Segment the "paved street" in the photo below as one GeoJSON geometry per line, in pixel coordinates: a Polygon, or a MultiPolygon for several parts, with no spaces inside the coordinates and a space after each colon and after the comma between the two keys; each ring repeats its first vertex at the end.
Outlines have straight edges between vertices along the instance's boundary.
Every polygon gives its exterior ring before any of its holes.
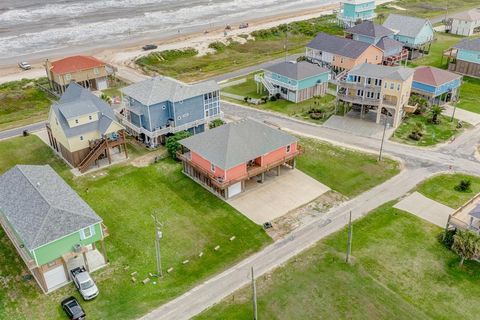
{"type": "Polygon", "coordinates": [[[29,130],[27,131],[32,132],[40,130],[44,128],[45,128],[46,122],[47,121],[44,121],[40,122],[29,125],[22,127],[4,131],[0,131],[0,140],[11,138],[16,136],[20,136],[22,135],[24,130],[29,130]]]}

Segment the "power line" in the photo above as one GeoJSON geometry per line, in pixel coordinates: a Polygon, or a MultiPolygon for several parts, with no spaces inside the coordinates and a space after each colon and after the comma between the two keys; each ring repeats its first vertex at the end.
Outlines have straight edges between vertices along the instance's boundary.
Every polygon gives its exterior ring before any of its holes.
{"type": "Polygon", "coordinates": [[[163,278],[163,274],[161,262],[161,250],[160,241],[163,237],[163,233],[162,231],[163,227],[163,223],[159,221],[157,216],[157,212],[155,212],[151,215],[154,221],[155,231],[155,240],[156,258],[157,276],[161,278],[163,278]]]}

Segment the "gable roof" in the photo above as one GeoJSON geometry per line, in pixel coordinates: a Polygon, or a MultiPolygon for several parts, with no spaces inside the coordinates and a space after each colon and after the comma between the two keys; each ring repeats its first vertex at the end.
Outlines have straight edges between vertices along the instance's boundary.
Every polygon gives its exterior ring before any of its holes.
{"type": "Polygon", "coordinates": [[[231,169],[236,166],[254,159],[258,157],[298,141],[297,138],[278,129],[273,128],[250,118],[246,118],[241,120],[223,125],[218,127],[182,140],[178,142],[199,155],[213,164],[225,170],[231,169]]]}
{"type": "Polygon", "coordinates": [[[463,39],[458,43],[458,44],[454,46],[454,48],[466,50],[476,51],[480,51],[480,38],[475,38],[473,39],[467,38],[463,39]]]}
{"type": "Polygon", "coordinates": [[[104,134],[110,125],[114,122],[119,125],[112,109],[107,103],[93,94],[90,90],[86,89],[74,82],[71,82],[58,102],[52,105],[52,109],[56,116],[66,136],[71,137],[79,135],[96,130],[101,134],[104,134]],[[92,114],[97,112],[99,120],[90,122],[86,124],[70,127],[68,123],[68,119],[72,119],[92,114]]]}
{"type": "Polygon", "coordinates": [[[146,106],[150,106],[167,101],[173,102],[177,102],[208,93],[219,90],[218,84],[213,80],[211,80],[194,84],[187,84],[169,77],[159,76],[142,81],[121,89],[123,93],[136,100],[146,106]]]}
{"type": "Polygon", "coordinates": [[[334,36],[321,32],[307,45],[307,48],[311,48],[351,58],[356,59],[359,57],[372,45],[364,42],[334,36]]]}
{"type": "Polygon", "coordinates": [[[84,70],[93,69],[91,68],[101,67],[105,66],[105,63],[92,56],[75,55],[77,56],[66,57],[66,58],[51,62],[52,67],[49,69],[54,73],[59,74],[63,74],[72,73],[84,70]]]}
{"type": "Polygon", "coordinates": [[[437,87],[450,82],[457,79],[461,78],[462,76],[451,72],[433,67],[427,66],[420,66],[415,69],[414,77],[413,81],[437,87]]]}
{"type": "Polygon", "coordinates": [[[18,165],[0,176],[0,210],[28,249],[32,250],[46,244],[102,221],[100,217],[91,209],[85,201],[81,199],[51,167],[47,165],[42,166],[18,165]]]}
{"type": "Polygon", "coordinates": [[[385,38],[380,39],[378,43],[377,42],[377,47],[379,47],[382,51],[387,52],[394,49],[399,51],[403,49],[403,44],[400,42],[395,40],[388,37],[383,37],[385,38]]]}
{"type": "Polygon", "coordinates": [[[416,38],[421,31],[425,24],[431,24],[428,20],[420,18],[395,14],[390,14],[387,18],[383,24],[383,26],[393,31],[397,34],[413,38],[416,38]]]}
{"type": "Polygon", "coordinates": [[[381,79],[399,80],[404,81],[411,77],[414,73],[414,69],[410,68],[402,67],[395,67],[387,66],[364,63],[357,66],[347,73],[357,75],[359,76],[376,78],[381,79]]]}
{"type": "Polygon", "coordinates": [[[301,80],[326,73],[330,73],[330,71],[326,68],[321,67],[316,64],[313,64],[306,61],[296,62],[292,62],[286,61],[264,68],[267,70],[280,75],[296,80],[301,80]]]}
{"type": "Polygon", "coordinates": [[[455,19],[467,21],[476,21],[480,20],[480,8],[476,8],[466,11],[457,13],[451,16],[452,19],[455,19]]]}
{"type": "Polygon", "coordinates": [[[354,34],[361,35],[374,38],[380,38],[389,36],[394,34],[395,33],[391,30],[381,25],[376,24],[372,21],[366,20],[366,21],[347,29],[346,32],[349,33],[354,34]]]}

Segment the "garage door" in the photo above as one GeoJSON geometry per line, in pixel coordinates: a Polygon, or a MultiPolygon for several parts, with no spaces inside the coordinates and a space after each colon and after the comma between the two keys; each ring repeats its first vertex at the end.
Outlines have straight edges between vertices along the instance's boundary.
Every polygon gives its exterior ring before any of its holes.
{"type": "Polygon", "coordinates": [[[242,189],[241,182],[239,182],[237,183],[232,185],[228,187],[228,197],[230,198],[240,193],[241,193],[242,189]]]}
{"type": "Polygon", "coordinates": [[[95,81],[97,81],[97,90],[102,90],[107,89],[108,85],[107,86],[107,81],[105,77],[101,78],[99,78],[95,81]]]}
{"type": "Polygon", "coordinates": [[[44,273],[44,276],[47,287],[47,290],[51,290],[50,289],[58,286],[68,281],[64,270],[63,264],[59,266],[54,268],[44,273]]]}

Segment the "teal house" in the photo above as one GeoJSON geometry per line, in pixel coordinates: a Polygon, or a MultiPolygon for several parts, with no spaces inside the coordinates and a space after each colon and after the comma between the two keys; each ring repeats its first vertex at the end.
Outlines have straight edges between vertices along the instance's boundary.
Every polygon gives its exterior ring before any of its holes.
{"type": "Polygon", "coordinates": [[[5,173],[0,178],[0,223],[8,237],[44,293],[48,293],[70,282],[69,273],[71,269],[82,266],[91,272],[104,266],[107,262],[103,240],[109,234],[104,226],[101,219],[68,185],[50,166],[17,165],[5,173]],[[97,243],[101,243],[102,253],[97,250],[97,243]]]}
{"type": "Polygon", "coordinates": [[[315,96],[322,96],[326,93],[331,74],[330,70],[311,63],[306,61],[296,62],[285,61],[271,66],[264,69],[264,73],[255,75],[255,80],[257,83],[257,92],[261,93],[267,90],[270,96],[277,96],[289,101],[296,103],[309,99],[315,96]]]}
{"type": "Polygon", "coordinates": [[[393,39],[402,43],[404,47],[408,49],[410,53],[409,58],[412,59],[416,58],[424,54],[428,54],[432,43],[434,40],[434,34],[435,32],[432,25],[429,20],[415,17],[395,14],[390,14],[382,25],[394,32],[393,39]]]}
{"type": "Polygon", "coordinates": [[[354,26],[359,21],[373,20],[375,16],[375,11],[376,5],[374,0],[343,0],[341,4],[341,9],[337,16],[338,21],[346,28],[354,26]]]}
{"type": "Polygon", "coordinates": [[[448,59],[448,69],[453,72],[474,77],[480,78],[480,38],[465,38],[452,48],[445,53],[448,59]]]}

